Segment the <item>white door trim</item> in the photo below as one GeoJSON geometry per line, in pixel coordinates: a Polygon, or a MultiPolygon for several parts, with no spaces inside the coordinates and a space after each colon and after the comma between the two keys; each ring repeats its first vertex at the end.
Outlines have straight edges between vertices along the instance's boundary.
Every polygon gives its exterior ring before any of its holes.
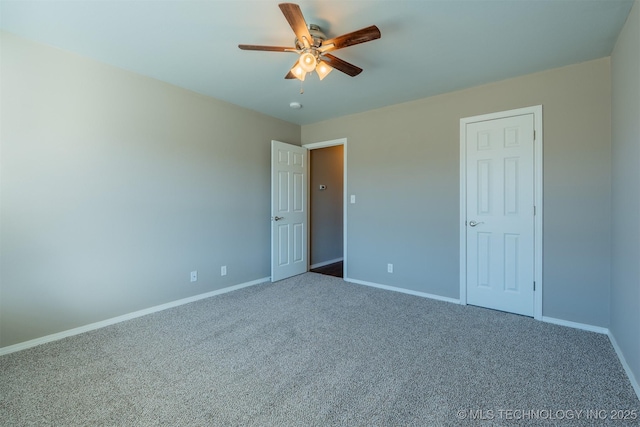
{"type": "MultiPolygon", "coordinates": [[[[335,146],[339,145],[343,145],[343,280],[347,280],[347,229],[347,204],[348,200],[347,193],[347,138],[342,138],[331,140],[318,142],[314,143],[304,144],[301,146],[310,150],[335,146]]],[[[310,236],[307,234],[307,240],[309,246],[310,236]]],[[[310,215],[310,211],[309,206],[307,206],[308,215],[310,215]]],[[[307,233],[309,234],[311,227],[308,227],[307,233]]],[[[311,179],[308,179],[308,185],[310,186],[311,179]]],[[[308,204],[310,203],[310,196],[307,200],[308,204]]],[[[310,224],[310,218],[308,217],[308,224],[310,224]]],[[[308,248],[308,253],[310,253],[310,248],[308,248]]],[[[310,187],[309,190],[307,194],[310,194],[310,187]]]]}
{"type": "Polygon", "coordinates": [[[534,318],[542,321],[542,302],[543,280],[542,252],[543,212],[543,134],[542,105],[541,105],[475,116],[460,119],[460,233],[460,304],[467,305],[467,299],[466,272],[467,268],[466,251],[466,198],[467,194],[466,183],[466,128],[468,124],[483,121],[498,119],[527,114],[533,114],[535,135],[534,142],[534,200],[536,212],[534,219],[534,280],[535,284],[534,301],[534,318]]]}

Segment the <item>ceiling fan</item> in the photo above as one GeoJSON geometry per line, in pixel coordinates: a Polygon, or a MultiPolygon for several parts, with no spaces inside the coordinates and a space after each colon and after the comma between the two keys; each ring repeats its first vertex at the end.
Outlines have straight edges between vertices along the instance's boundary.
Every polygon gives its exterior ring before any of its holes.
{"type": "Polygon", "coordinates": [[[237,47],[243,50],[251,50],[281,52],[295,52],[300,56],[285,78],[290,79],[297,78],[303,82],[307,74],[315,70],[322,81],[334,68],[350,76],[354,77],[361,73],[362,69],[336,57],[328,52],[381,38],[381,34],[378,28],[374,25],[346,34],[328,40],[320,27],[314,24],[307,25],[299,6],[292,3],[281,3],[279,7],[296,35],[295,48],[274,46],[247,45],[241,44],[237,47]]]}

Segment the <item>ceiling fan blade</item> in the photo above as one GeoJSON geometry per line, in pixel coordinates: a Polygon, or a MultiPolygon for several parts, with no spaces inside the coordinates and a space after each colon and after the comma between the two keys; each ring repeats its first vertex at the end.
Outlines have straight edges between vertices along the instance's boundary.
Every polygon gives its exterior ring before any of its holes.
{"type": "Polygon", "coordinates": [[[370,41],[381,38],[381,34],[377,26],[374,25],[340,36],[324,41],[320,49],[321,52],[328,52],[339,49],[370,41]]]}
{"type": "Polygon", "coordinates": [[[267,46],[255,45],[247,45],[242,44],[238,45],[238,47],[243,50],[269,51],[280,52],[295,52],[295,50],[290,47],[267,46]]]}
{"type": "Polygon", "coordinates": [[[325,54],[321,57],[326,60],[330,66],[352,77],[355,77],[363,71],[362,69],[354,65],[340,59],[330,54],[325,54]]]}
{"type": "Polygon", "coordinates": [[[313,44],[313,40],[311,36],[300,8],[297,4],[289,3],[281,3],[279,6],[286,19],[300,42],[305,44],[305,48],[313,44]],[[305,39],[307,42],[303,43],[305,39]]]}

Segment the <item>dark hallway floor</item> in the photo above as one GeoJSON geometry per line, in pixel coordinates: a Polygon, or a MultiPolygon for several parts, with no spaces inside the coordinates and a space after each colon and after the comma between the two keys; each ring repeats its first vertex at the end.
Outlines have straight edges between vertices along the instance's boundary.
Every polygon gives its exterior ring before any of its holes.
{"type": "Polygon", "coordinates": [[[336,277],[343,278],[343,262],[342,261],[335,263],[309,270],[312,272],[336,277]]]}

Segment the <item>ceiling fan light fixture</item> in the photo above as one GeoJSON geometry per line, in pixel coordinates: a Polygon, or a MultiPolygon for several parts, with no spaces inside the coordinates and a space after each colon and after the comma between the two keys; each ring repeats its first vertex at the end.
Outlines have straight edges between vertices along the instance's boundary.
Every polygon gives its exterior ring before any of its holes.
{"type": "Polygon", "coordinates": [[[295,63],[297,64],[291,69],[291,72],[295,78],[299,79],[300,81],[304,81],[307,73],[299,63],[295,63]]]}
{"type": "Polygon", "coordinates": [[[321,60],[318,64],[316,68],[316,71],[320,80],[322,80],[334,69],[330,66],[326,63],[327,62],[321,60]]]}
{"type": "Polygon", "coordinates": [[[317,64],[317,60],[314,54],[310,52],[306,52],[301,54],[299,60],[299,66],[307,73],[311,72],[316,68],[317,64]]]}

